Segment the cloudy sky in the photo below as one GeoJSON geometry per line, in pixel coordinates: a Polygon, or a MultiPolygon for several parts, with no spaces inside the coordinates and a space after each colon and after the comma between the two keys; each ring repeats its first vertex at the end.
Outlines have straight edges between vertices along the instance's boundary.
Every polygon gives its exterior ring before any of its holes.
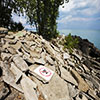
{"type": "Polygon", "coordinates": [[[58,29],[100,29],[100,0],[69,0],[69,3],[63,4],[65,5],[60,6],[59,10],[60,12],[60,14],[58,20],[57,19],[58,25],[58,29]],[[65,7],[63,8],[62,6],[63,6],[65,7]]]}
{"type": "MultiPolygon", "coordinates": [[[[58,20],[57,18],[58,25],[58,29],[100,29],[100,0],[69,0],[69,3],[65,3],[64,5],[60,6],[59,10],[60,12],[58,20]]],[[[24,17],[20,17],[20,19],[17,15],[13,14],[13,18],[16,22],[20,22],[18,21],[22,22],[25,27],[27,28],[31,27],[27,24],[26,23],[26,19],[24,17]]]]}

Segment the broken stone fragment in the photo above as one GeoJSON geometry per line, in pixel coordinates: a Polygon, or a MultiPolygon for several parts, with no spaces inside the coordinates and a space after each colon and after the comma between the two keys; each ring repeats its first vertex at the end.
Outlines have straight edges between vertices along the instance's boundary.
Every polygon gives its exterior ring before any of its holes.
{"type": "Polygon", "coordinates": [[[54,62],[50,56],[48,54],[46,57],[47,62],[49,62],[52,66],[54,63],[54,62]]]}
{"type": "Polygon", "coordinates": [[[43,58],[37,59],[38,58],[33,58],[34,62],[40,64],[44,65],[46,62],[43,58]]]}
{"type": "Polygon", "coordinates": [[[90,71],[86,65],[82,64],[82,66],[86,72],[90,72],[90,71]]]}
{"type": "Polygon", "coordinates": [[[59,64],[65,65],[64,64],[64,62],[60,54],[55,54],[54,59],[55,57],[55,59],[58,63],[59,64]]]}
{"type": "Polygon", "coordinates": [[[17,41],[17,39],[12,39],[4,38],[5,41],[10,44],[15,44],[17,41]]]}
{"type": "Polygon", "coordinates": [[[68,82],[73,84],[77,86],[78,86],[78,83],[77,82],[70,73],[71,72],[69,72],[64,68],[61,66],[60,65],[61,77],[68,82]]]}
{"type": "Polygon", "coordinates": [[[71,100],[70,95],[69,97],[69,92],[68,87],[66,82],[62,79],[55,73],[51,80],[50,80],[48,84],[44,84],[40,82],[40,81],[35,78],[33,79],[38,86],[40,91],[42,94],[45,100],[71,100]]]}
{"type": "Polygon", "coordinates": [[[16,44],[12,45],[9,46],[13,48],[16,50],[20,49],[22,45],[20,41],[19,40],[16,44]]]}
{"type": "Polygon", "coordinates": [[[1,56],[2,60],[4,61],[5,60],[9,60],[9,59],[12,55],[8,53],[3,53],[2,51],[1,56]]]}
{"type": "Polygon", "coordinates": [[[0,34],[0,39],[5,37],[5,34],[0,34]]]}
{"type": "Polygon", "coordinates": [[[7,34],[8,33],[8,29],[6,28],[0,27],[0,34],[7,34]]]}
{"type": "Polygon", "coordinates": [[[88,99],[85,95],[81,94],[80,94],[76,96],[76,100],[88,100],[88,99]]]}
{"type": "Polygon", "coordinates": [[[37,47],[33,50],[40,54],[42,51],[42,47],[37,47]]]}
{"type": "Polygon", "coordinates": [[[54,57],[55,53],[54,49],[51,47],[49,43],[45,41],[44,43],[43,41],[44,45],[44,46],[48,53],[53,57],[54,57]]]}
{"type": "Polygon", "coordinates": [[[76,80],[78,83],[78,87],[81,91],[86,92],[89,90],[89,86],[88,85],[84,80],[76,71],[72,69],[71,72],[73,76],[76,80]]]}
{"type": "Polygon", "coordinates": [[[3,65],[3,81],[11,86],[15,89],[22,93],[23,93],[23,91],[20,85],[21,84],[16,84],[14,74],[9,70],[8,65],[4,64],[3,65]]]}
{"type": "Polygon", "coordinates": [[[76,97],[76,96],[79,92],[80,91],[76,88],[74,87],[76,86],[74,86],[69,83],[68,84],[68,88],[70,97],[72,98],[76,97]]]}
{"type": "Polygon", "coordinates": [[[30,53],[30,49],[24,44],[23,43],[22,47],[25,52],[30,53]]]}
{"type": "Polygon", "coordinates": [[[80,62],[82,58],[83,57],[79,55],[75,52],[74,51],[72,55],[78,59],[80,62]]]}
{"type": "Polygon", "coordinates": [[[57,47],[52,44],[50,45],[53,47],[55,51],[60,52],[60,51],[57,47]]]}
{"type": "Polygon", "coordinates": [[[29,78],[27,76],[23,75],[21,82],[21,85],[24,92],[24,97],[25,95],[26,100],[38,100],[37,94],[36,93],[36,89],[37,85],[29,78]]]}
{"type": "Polygon", "coordinates": [[[27,58],[30,58],[30,54],[27,52],[22,48],[21,49],[22,52],[20,53],[23,53],[24,56],[27,56],[27,58]]]}
{"type": "Polygon", "coordinates": [[[29,64],[34,64],[35,63],[34,60],[26,55],[24,55],[22,56],[25,61],[29,64]]]}
{"type": "Polygon", "coordinates": [[[54,50],[50,45],[48,42],[44,42],[43,40],[44,46],[44,47],[46,50],[52,57],[53,58],[59,63],[64,64],[64,62],[61,57],[61,55],[54,50]]]}
{"type": "Polygon", "coordinates": [[[40,58],[40,54],[38,52],[34,51],[31,51],[30,49],[30,53],[31,57],[38,58],[40,58]]]}
{"type": "Polygon", "coordinates": [[[15,55],[13,58],[13,60],[16,66],[22,71],[27,71],[28,70],[28,66],[26,62],[19,56],[15,55]]]}
{"type": "Polygon", "coordinates": [[[71,56],[67,53],[63,53],[63,56],[64,60],[71,58],[69,57],[71,56]]]}
{"type": "Polygon", "coordinates": [[[8,52],[9,52],[14,55],[18,53],[17,52],[13,47],[9,47],[7,48],[8,52]]]}
{"type": "Polygon", "coordinates": [[[5,100],[7,96],[8,95],[9,95],[11,91],[4,82],[0,82],[0,100],[5,100]]]}
{"type": "Polygon", "coordinates": [[[69,60],[66,61],[68,61],[68,65],[72,67],[75,67],[75,63],[69,60]]]}
{"type": "Polygon", "coordinates": [[[91,97],[96,98],[94,99],[98,100],[100,99],[96,96],[96,92],[94,90],[90,89],[88,92],[89,95],[91,95],[91,97]]]}
{"type": "Polygon", "coordinates": [[[14,35],[6,35],[5,38],[12,39],[14,39],[14,35]]]}
{"type": "Polygon", "coordinates": [[[21,72],[23,71],[21,71],[17,68],[13,62],[12,61],[10,69],[14,75],[15,77],[15,82],[17,83],[20,78],[21,78],[23,73],[21,72]]]}

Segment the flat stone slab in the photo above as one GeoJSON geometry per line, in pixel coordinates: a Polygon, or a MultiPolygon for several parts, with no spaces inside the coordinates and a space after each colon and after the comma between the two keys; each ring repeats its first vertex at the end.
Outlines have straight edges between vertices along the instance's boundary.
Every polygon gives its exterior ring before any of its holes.
{"type": "Polygon", "coordinates": [[[40,82],[40,81],[33,77],[34,82],[38,85],[39,89],[43,96],[44,96],[45,100],[71,100],[69,96],[69,92],[68,87],[66,81],[65,83],[63,79],[62,79],[55,73],[52,78],[50,82],[48,84],[44,84],[40,82]]]}
{"type": "Polygon", "coordinates": [[[15,55],[17,56],[14,56],[13,60],[16,66],[22,71],[27,71],[28,70],[28,66],[26,62],[19,56],[15,55]]]}

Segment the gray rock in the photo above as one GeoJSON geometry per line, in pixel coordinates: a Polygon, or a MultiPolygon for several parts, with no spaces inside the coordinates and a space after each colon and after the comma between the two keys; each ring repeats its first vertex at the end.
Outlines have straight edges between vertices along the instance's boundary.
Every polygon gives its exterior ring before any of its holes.
{"type": "Polygon", "coordinates": [[[74,87],[76,86],[74,86],[69,83],[68,82],[68,86],[69,94],[71,98],[76,97],[76,96],[79,92],[80,91],[76,88],[74,87]]]}
{"type": "Polygon", "coordinates": [[[52,66],[54,63],[54,62],[50,56],[48,55],[47,54],[46,59],[52,66]]]}
{"type": "Polygon", "coordinates": [[[65,60],[70,58],[70,55],[67,53],[63,53],[63,57],[65,60]]]}
{"type": "Polygon", "coordinates": [[[11,91],[7,86],[7,85],[2,82],[0,82],[0,100],[5,100],[10,93],[11,91]]]}
{"type": "Polygon", "coordinates": [[[63,79],[70,83],[74,84],[74,85],[78,86],[78,84],[76,80],[74,78],[70,73],[70,72],[66,70],[66,69],[61,66],[60,65],[61,76],[63,79]]]}
{"type": "Polygon", "coordinates": [[[11,86],[16,89],[20,92],[23,93],[23,91],[20,84],[16,84],[14,74],[9,70],[9,66],[7,64],[3,64],[3,81],[11,86]]]}
{"type": "Polygon", "coordinates": [[[38,58],[33,58],[34,62],[40,64],[44,65],[46,62],[43,58],[37,59],[38,58]]]}
{"type": "Polygon", "coordinates": [[[79,90],[84,91],[82,92],[87,92],[89,90],[89,86],[84,80],[76,71],[72,69],[71,72],[74,77],[78,83],[78,86],[79,90]]]}
{"type": "Polygon", "coordinates": [[[39,89],[40,90],[42,94],[45,99],[46,100],[71,100],[69,96],[69,92],[68,87],[66,82],[63,81],[65,80],[63,80],[55,73],[51,80],[48,84],[44,84],[39,81],[40,80],[34,79],[33,79],[36,83],[38,85],[39,89]]]}
{"type": "Polygon", "coordinates": [[[26,62],[19,56],[15,55],[13,58],[13,60],[16,66],[22,71],[27,71],[28,70],[28,66],[26,62]]]}
{"type": "Polygon", "coordinates": [[[9,60],[9,59],[12,55],[8,53],[3,53],[2,51],[1,56],[2,60],[4,61],[5,60],[9,60]]]}

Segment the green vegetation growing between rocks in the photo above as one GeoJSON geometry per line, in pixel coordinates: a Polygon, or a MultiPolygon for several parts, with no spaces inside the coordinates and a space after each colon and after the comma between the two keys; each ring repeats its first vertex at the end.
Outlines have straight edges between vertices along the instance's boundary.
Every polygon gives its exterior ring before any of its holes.
{"type": "Polygon", "coordinates": [[[65,38],[63,42],[60,44],[64,45],[64,49],[67,49],[65,48],[69,49],[69,52],[72,53],[74,48],[77,48],[78,44],[79,43],[78,38],[74,38],[70,35],[72,34],[70,32],[68,36],[65,36],[65,38]]]}

